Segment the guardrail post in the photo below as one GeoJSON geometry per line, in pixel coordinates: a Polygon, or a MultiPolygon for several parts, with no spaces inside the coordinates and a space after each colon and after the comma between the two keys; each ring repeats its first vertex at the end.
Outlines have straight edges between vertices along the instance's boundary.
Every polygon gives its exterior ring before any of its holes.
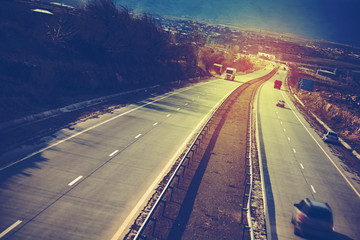
{"type": "Polygon", "coordinates": [[[164,214],[166,209],[167,201],[161,199],[160,202],[164,204],[163,206],[162,215],[164,218],[165,214],[164,214]]]}
{"type": "Polygon", "coordinates": [[[245,234],[245,230],[249,230],[251,228],[247,225],[246,224],[243,228],[243,231],[242,240],[244,240],[245,234]]]}
{"type": "Polygon", "coordinates": [[[247,212],[248,210],[248,208],[244,207],[242,209],[241,224],[245,224],[243,222],[244,218],[243,215],[244,217],[244,212],[247,212]]]}
{"type": "Polygon", "coordinates": [[[173,191],[174,187],[172,186],[167,187],[170,189],[171,189],[170,197],[170,201],[172,201],[173,191]]]}
{"type": "Polygon", "coordinates": [[[178,174],[174,175],[178,178],[177,183],[177,187],[179,187],[180,177],[180,175],[178,174]]]}
{"type": "Polygon", "coordinates": [[[192,152],[191,157],[193,161],[194,157],[195,153],[193,149],[191,149],[190,152],[192,152]]]}
{"type": "Polygon", "coordinates": [[[184,158],[188,160],[188,161],[186,165],[186,166],[190,166],[190,163],[191,161],[189,156],[187,156],[184,158]]]}
{"type": "Polygon", "coordinates": [[[157,219],[151,218],[149,219],[151,220],[155,223],[154,224],[152,232],[152,236],[155,237],[155,231],[156,227],[157,219]]]}
{"type": "Polygon", "coordinates": [[[186,167],[185,165],[181,165],[182,169],[183,168],[182,176],[183,178],[185,173],[186,167]]]}
{"type": "Polygon", "coordinates": [[[194,150],[193,148],[194,155],[197,151],[197,143],[195,141],[195,144],[193,146],[194,150]]]}

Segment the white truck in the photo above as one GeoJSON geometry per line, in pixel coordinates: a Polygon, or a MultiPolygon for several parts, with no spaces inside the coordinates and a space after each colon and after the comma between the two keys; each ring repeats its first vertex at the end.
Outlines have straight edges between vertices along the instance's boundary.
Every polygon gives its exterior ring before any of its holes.
{"type": "Polygon", "coordinates": [[[235,79],[236,69],[234,68],[227,67],[225,73],[225,80],[229,80],[233,81],[235,79]]]}

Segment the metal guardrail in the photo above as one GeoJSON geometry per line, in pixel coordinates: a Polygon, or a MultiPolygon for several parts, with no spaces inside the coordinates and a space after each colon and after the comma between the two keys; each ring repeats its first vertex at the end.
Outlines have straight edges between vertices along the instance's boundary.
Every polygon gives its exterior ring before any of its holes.
{"type": "MultiPolygon", "coordinates": [[[[250,173],[249,171],[250,177],[249,195],[248,200],[247,207],[250,208],[251,206],[251,198],[253,186],[253,179],[252,156],[253,150],[252,146],[253,136],[253,104],[255,97],[255,95],[256,91],[253,91],[251,98],[250,104],[249,117],[249,125],[248,129],[249,133],[249,152],[248,159],[250,167],[249,166],[250,173]]],[[[249,226],[250,228],[250,235],[252,240],[254,239],[254,233],[252,224],[251,209],[247,212],[247,217],[249,226]]]]}
{"type": "Polygon", "coordinates": [[[157,219],[152,217],[160,205],[164,203],[164,207],[162,213],[163,217],[165,210],[166,206],[166,202],[167,201],[163,200],[165,194],[169,191],[171,191],[170,200],[172,199],[173,191],[174,187],[171,186],[177,177],[177,185],[178,187],[181,175],[179,173],[183,167],[182,177],[184,175],[186,168],[190,163],[193,159],[204,137],[208,132],[213,122],[213,117],[218,111],[226,102],[227,98],[225,100],[216,108],[202,128],[189,148],[182,159],[172,175],[150,211],[134,238],[135,240],[140,239],[147,239],[147,237],[142,235],[145,230],[151,221],[155,223],[152,230],[153,237],[155,231],[157,219]],[[188,160],[187,164],[184,163],[188,160]]]}
{"type": "MultiPolygon", "coordinates": [[[[208,120],[204,125],[184,156],[181,160],[179,164],[169,180],[152,208],[137,233],[134,239],[147,239],[147,236],[144,236],[143,233],[148,226],[150,222],[154,222],[153,228],[151,232],[153,238],[155,232],[157,219],[152,217],[160,205],[163,204],[162,216],[164,217],[164,214],[167,202],[163,199],[165,194],[169,191],[171,191],[170,196],[170,200],[172,199],[174,186],[173,188],[172,184],[177,177],[177,188],[179,185],[181,175],[184,176],[186,168],[190,163],[193,159],[197,150],[201,143],[204,137],[208,132],[213,121],[213,117],[223,105],[227,102],[227,97],[217,108],[212,114],[208,120]],[[181,168],[183,170],[182,174],[179,174],[181,168]],[[184,163],[188,160],[187,164],[184,163]]],[[[254,239],[254,235],[251,218],[251,210],[250,208],[253,183],[252,156],[252,131],[253,111],[253,100],[256,92],[255,89],[252,93],[249,107],[248,130],[247,136],[248,138],[246,150],[247,152],[247,161],[245,171],[244,189],[241,222],[243,226],[243,234],[242,239],[245,239],[245,233],[248,229],[250,232],[251,239],[254,239]],[[244,211],[247,215],[245,223],[244,221],[244,211]]]]}

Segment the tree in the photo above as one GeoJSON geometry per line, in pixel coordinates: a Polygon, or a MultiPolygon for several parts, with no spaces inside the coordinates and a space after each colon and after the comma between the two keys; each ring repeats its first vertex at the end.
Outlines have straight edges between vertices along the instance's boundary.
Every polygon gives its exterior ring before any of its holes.
{"type": "Polygon", "coordinates": [[[202,47],[201,49],[200,47],[199,53],[200,65],[201,63],[204,67],[206,72],[210,72],[208,71],[213,67],[214,63],[223,64],[224,60],[225,62],[225,57],[223,52],[219,51],[217,51],[209,47],[202,47]]]}

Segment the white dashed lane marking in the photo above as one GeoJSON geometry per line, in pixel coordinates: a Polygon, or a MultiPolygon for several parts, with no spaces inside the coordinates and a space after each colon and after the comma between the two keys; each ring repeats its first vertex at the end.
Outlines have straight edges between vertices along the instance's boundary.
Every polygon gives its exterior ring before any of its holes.
{"type": "Polygon", "coordinates": [[[116,150],[109,155],[111,157],[117,153],[118,152],[120,151],[118,150],[116,150]]]}
{"type": "Polygon", "coordinates": [[[135,139],[139,138],[142,134],[139,134],[135,136],[135,139]]]}
{"type": "Polygon", "coordinates": [[[314,189],[313,185],[310,185],[313,192],[316,193],[315,189],[314,189]]]}
{"type": "Polygon", "coordinates": [[[20,220],[17,221],[5,230],[4,231],[0,233],[0,238],[4,237],[4,236],[20,224],[23,222],[20,220]]]}
{"type": "Polygon", "coordinates": [[[68,186],[72,186],[73,185],[83,177],[84,176],[80,176],[78,177],[68,184],[68,186]]]}

